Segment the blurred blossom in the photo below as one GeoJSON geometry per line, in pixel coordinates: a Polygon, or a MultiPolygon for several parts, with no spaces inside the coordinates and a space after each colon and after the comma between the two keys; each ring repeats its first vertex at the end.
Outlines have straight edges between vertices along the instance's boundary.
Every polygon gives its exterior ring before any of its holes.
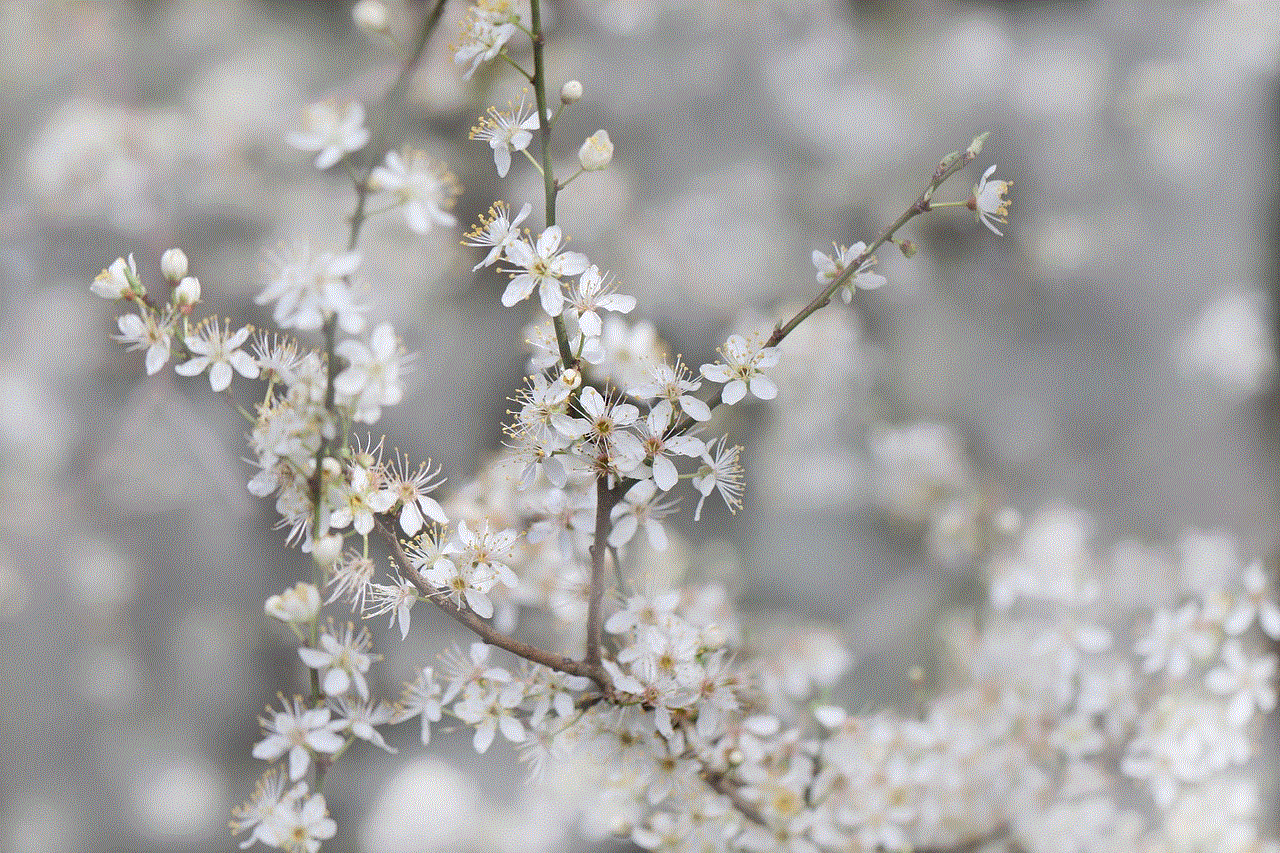
{"type": "Polygon", "coordinates": [[[225,819],[223,803],[228,797],[227,784],[207,757],[189,753],[177,752],[162,757],[157,756],[124,767],[126,778],[126,812],[137,831],[154,842],[166,844],[177,844],[206,838],[222,828],[225,819]]]}
{"type": "Polygon", "coordinates": [[[1221,531],[1209,532],[1190,530],[1184,533],[1178,542],[1181,559],[1181,574],[1184,587],[1189,592],[1228,588],[1241,576],[1244,566],[1233,538],[1221,531]]]}
{"type": "Polygon", "coordinates": [[[98,711],[126,711],[135,706],[143,697],[143,691],[147,685],[142,664],[129,649],[106,643],[96,643],[83,649],[72,679],[86,703],[98,711]]]}
{"type": "Polygon", "coordinates": [[[438,758],[418,757],[402,763],[376,794],[364,820],[361,832],[361,848],[371,853],[443,853],[470,848],[468,843],[476,831],[469,821],[458,821],[458,815],[474,814],[475,805],[485,801],[472,780],[438,758]]]}
{"type": "Polygon", "coordinates": [[[874,489],[877,503],[893,523],[908,526],[920,525],[930,521],[933,512],[950,498],[971,488],[971,473],[961,440],[948,425],[936,423],[918,423],[896,428],[881,428],[869,439],[874,472],[874,489]]]}
{"type": "Polygon", "coordinates": [[[1164,175],[1186,180],[1203,178],[1201,155],[1208,144],[1209,123],[1208,116],[1202,114],[1204,93],[1197,87],[1196,70],[1181,62],[1148,62],[1139,64],[1124,80],[1116,99],[1116,110],[1120,121],[1130,127],[1147,150],[1148,160],[1164,175]]]}
{"type": "Polygon", "coordinates": [[[117,229],[139,233],[155,226],[164,211],[159,205],[166,179],[173,176],[186,157],[191,133],[188,121],[178,113],[134,108],[78,98],[61,105],[39,129],[27,150],[25,174],[28,189],[50,215],[64,219],[79,217],[97,219],[106,216],[117,229]]]}
{"type": "MultiPolygon", "coordinates": [[[[67,460],[73,442],[79,439],[71,411],[43,378],[16,365],[0,362],[0,399],[7,401],[0,409],[0,459],[0,495],[7,497],[23,495],[29,497],[45,494],[67,460]]],[[[33,525],[40,520],[25,514],[5,519],[6,527],[33,525]]]]}
{"type": "Polygon", "coordinates": [[[69,543],[63,557],[64,581],[80,607],[86,611],[98,615],[117,615],[134,602],[138,587],[137,567],[113,543],[83,536],[75,536],[69,543]]]}
{"type": "Polygon", "coordinates": [[[25,611],[30,601],[31,593],[30,585],[25,576],[16,569],[9,554],[0,551],[0,623],[12,621],[25,611]]]}
{"type": "Polygon", "coordinates": [[[77,808],[62,797],[46,789],[38,791],[22,791],[7,785],[6,800],[0,807],[0,848],[11,853],[73,853],[89,849],[84,823],[77,808]]]}
{"type": "Polygon", "coordinates": [[[989,568],[992,600],[997,607],[1006,608],[1021,599],[1056,602],[1069,605],[1088,602],[1098,596],[1098,574],[1091,546],[1092,522],[1086,515],[1071,507],[1046,507],[1028,521],[1015,548],[993,560],[989,568]]]}
{"type": "Polygon", "coordinates": [[[1244,396],[1257,392],[1271,377],[1275,368],[1274,343],[1267,318],[1268,309],[1264,295],[1254,291],[1224,293],[1208,304],[1188,331],[1183,334],[1175,349],[1176,363],[1185,376],[1206,378],[1227,393],[1244,396]]]}
{"type": "Polygon", "coordinates": [[[1187,49],[1199,68],[1209,72],[1214,82],[1224,77],[1230,79],[1246,74],[1274,77],[1280,57],[1280,5],[1270,0],[1218,0],[1195,7],[1196,12],[1186,29],[1187,49]]]}
{"type": "Polygon", "coordinates": [[[1010,81],[1014,107],[1023,114],[1047,121],[1080,122],[1072,128],[1083,137],[1089,125],[1096,125],[1100,107],[1106,103],[1111,87],[1111,68],[1101,44],[1078,41],[1067,47],[1056,40],[1049,45],[1032,45],[1017,59],[1018,75],[1010,81]]]}
{"type": "MultiPolygon", "coordinates": [[[[200,156],[224,169],[239,161],[247,161],[256,155],[278,160],[288,155],[278,144],[293,122],[295,106],[300,97],[297,81],[285,72],[289,61],[301,61],[301,57],[294,56],[284,59],[274,50],[270,57],[248,51],[229,60],[197,71],[184,97],[196,121],[196,150],[200,156]]],[[[208,189],[230,188],[225,180],[201,185],[208,189]]],[[[285,46],[279,45],[277,51],[286,51],[285,46]]]]}
{"type": "Polygon", "coordinates": [[[954,96],[967,99],[978,97],[987,98],[1002,92],[1008,84],[1013,45],[1007,26],[997,19],[973,17],[956,19],[950,29],[940,36],[938,71],[942,82],[954,96]]]}

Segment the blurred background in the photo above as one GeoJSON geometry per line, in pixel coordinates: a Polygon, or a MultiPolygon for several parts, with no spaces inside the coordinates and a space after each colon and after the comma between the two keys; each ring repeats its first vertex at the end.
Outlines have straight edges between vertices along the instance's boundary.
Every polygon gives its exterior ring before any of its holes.
{"type": "MultiPolygon", "coordinates": [[[[1269,558],[1277,544],[1277,399],[1273,383],[1280,4],[1269,2],[706,2],[553,2],[550,77],[582,80],[587,95],[557,129],[566,173],[584,136],[605,127],[618,149],[610,169],[579,178],[561,198],[559,220],[580,250],[617,275],[671,352],[699,365],[732,330],[762,329],[816,292],[810,252],[869,238],[913,200],[941,156],[992,130],[981,158],[936,198],[962,200],[987,164],[1014,182],[1008,227],[997,238],[961,209],[915,220],[903,233],[922,247],[915,259],[880,250],[886,287],[820,313],[788,342],[777,404],[736,412],[722,423],[746,449],[747,509],[695,529],[681,516],[680,559],[720,564],[749,608],[840,625],[857,658],[846,691],[862,707],[896,700],[977,545],[974,518],[1006,505],[1029,517],[1047,507],[1077,507],[1099,548],[1132,537],[1176,551],[1184,530],[1227,531],[1243,559],[1269,558]]],[[[351,186],[283,142],[306,103],[330,96],[371,100],[392,79],[394,53],[352,26],[348,3],[192,2],[0,3],[0,501],[0,852],[227,850],[229,808],[247,798],[262,766],[249,757],[263,708],[299,666],[291,636],[262,616],[262,599],[311,574],[306,560],[284,548],[269,507],[246,494],[242,420],[198,379],[144,375],[141,358],[111,342],[117,308],[89,294],[89,281],[117,256],[134,253],[145,282],[157,282],[160,252],[182,246],[211,313],[269,326],[270,314],[254,304],[264,251],[287,239],[341,246],[351,186]]],[[[469,272],[477,259],[458,239],[494,199],[538,202],[541,182],[520,158],[500,185],[487,147],[465,139],[484,107],[520,97],[513,74],[496,64],[463,83],[448,50],[466,6],[452,2],[411,88],[400,131],[460,176],[459,228],[414,236],[395,215],[370,224],[364,266],[375,320],[390,320],[417,356],[403,405],[382,417],[389,445],[438,460],[457,485],[500,445],[500,420],[523,369],[523,310],[499,310],[500,279],[469,272]]],[[[398,731],[399,757],[358,749],[326,783],[341,850],[561,849],[560,813],[510,781],[514,766],[475,768],[466,733],[441,734],[428,750],[398,731]],[[487,820],[465,826],[453,818],[473,800],[487,820]]],[[[377,632],[386,696],[454,636],[422,615],[405,644],[377,632]]],[[[410,14],[391,3],[401,33],[410,14]]]]}

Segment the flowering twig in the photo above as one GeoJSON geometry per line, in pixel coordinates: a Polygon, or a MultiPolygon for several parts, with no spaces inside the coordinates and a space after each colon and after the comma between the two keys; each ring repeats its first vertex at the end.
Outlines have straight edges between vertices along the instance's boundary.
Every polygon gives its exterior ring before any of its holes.
{"type": "MultiPolygon", "coordinates": [[[[803,308],[785,323],[778,326],[759,349],[767,349],[777,345],[809,316],[829,304],[832,296],[862,269],[863,265],[881,245],[892,239],[898,230],[910,220],[933,209],[932,196],[937,188],[976,157],[989,134],[984,133],[976,137],[964,153],[954,152],[943,158],[932,175],[928,185],[911,205],[893,222],[884,228],[866,248],[849,262],[839,274],[803,308]]],[[[673,434],[684,434],[698,422],[685,414],[673,429],[673,434]]],[[[721,403],[725,386],[720,386],[706,402],[709,409],[716,409],[721,403]]]]}
{"type": "Polygon", "coordinates": [[[608,689],[607,677],[598,662],[593,664],[554,653],[512,637],[497,630],[470,610],[460,606],[444,596],[421,576],[410,560],[395,532],[378,519],[375,523],[376,528],[387,544],[398,573],[417,587],[422,594],[447,614],[464,625],[486,642],[525,659],[568,674],[590,678],[603,688],[608,689]]]}
{"type": "MultiPolygon", "coordinates": [[[[551,123],[548,119],[545,69],[543,51],[545,41],[541,21],[539,0],[530,0],[531,37],[534,60],[534,71],[530,80],[535,96],[540,137],[541,171],[544,183],[545,227],[556,225],[556,197],[559,189],[552,168],[550,145],[551,123]]],[[[570,348],[567,330],[562,316],[557,315],[552,320],[562,364],[565,369],[576,367],[577,361],[570,348]]]]}

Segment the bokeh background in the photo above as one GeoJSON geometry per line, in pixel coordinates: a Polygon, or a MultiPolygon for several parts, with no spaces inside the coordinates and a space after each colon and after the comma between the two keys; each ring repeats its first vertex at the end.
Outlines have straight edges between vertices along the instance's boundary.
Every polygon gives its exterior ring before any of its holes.
{"type": "MultiPolygon", "coordinates": [[[[751,610],[787,610],[840,627],[856,654],[847,694],[861,706],[900,699],[940,612],[960,597],[973,516],[1007,505],[1029,517],[1046,507],[1078,507],[1101,548],[1130,536],[1175,550],[1185,530],[1227,531],[1244,559],[1273,554],[1278,496],[1272,305],[1276,284],[1280,5],[1272,2],[708,2],[584,1],[552,3],[551,77],[582,79],[587,94],[559,129],[564,171],[584,136],[605,127],[618,148],[610,169],[578,179],[561,199],[559,219],[580,249],[617,274],[670,349],[698,365],[732,329],[758,329],[815,290],[811,250],[867,238],[912,200],[941,156],[992,130],[982,157],[937,197],[962,199],[988,163],[1015,184],[1006,236],[989,234],[963,209],[915,221],[905,233],[922,247],[915,259],[880,251],[887,287],[821,313],[789,343],[780,401],[723,421],[747,447],[747,511],[695,529],[682,517],[679,559],[719,567],[751,610]]],[[[268,508],[246,494],[242,421],[198,379],[143,375],[141,359],[111,342],[116,307],[90,295],[87,283],[117,256],[132,252],[151,282],[164,248],[184,247],[212,312],[267,326],[270,315],[254,304],[264,251],[285,239],[341,244],[351,187],[283,143],[305,103],[329,96],[370,100],[392,79],[392,51],[352,27],[347,3],[191,2],[0,3],[0,29],[0,645],[0,851],[225,851],[229,808],[246,798],[261,767],[249,757],[263,707],[301,675],[290,636],[262,616],[262,599],[310,573],[305,559],[285,550],[268,508]]],[[[498,447],[500,419],[523,366],[523,310],[500,310],[501,280],[469,272],[476,259],[454,229],[417,237],[388,215],[369,227],[364,270],[377,320],[391,320],[417,358],[404,403],[378,425],[390,444],[439,461],[456,484],[498,447]]],[[[326,785],[341,850],[561,849],[560,812],[517,785],[514,765],[468,759],[465,733],[441,734],[427,751],[403,731],[395,759],[369,748],[343,760],[326,785]]],[[[465,137],[484,107],[519,97],[518,82],[500,66],[462,82],[448,51],[465,5],[452,2],[410,91],[399,132],[451,166],[466,189],[456,211],[466,226],[496,198],[537,201],[541,184],[520,159],[499,184],[487,148],[465,137]]],[[[454,636],[422,615],[405,644],[377,632],[387,660],[377,682],[387,696],[454,636]]]]}

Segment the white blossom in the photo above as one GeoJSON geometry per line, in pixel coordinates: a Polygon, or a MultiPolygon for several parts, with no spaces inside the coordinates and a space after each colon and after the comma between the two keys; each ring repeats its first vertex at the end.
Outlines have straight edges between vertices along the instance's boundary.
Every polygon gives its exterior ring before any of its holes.
{"type": "Polygon", "coordinates": [[[514,218],[509,218],[510,208],[505,202],[499,201],[494,203],[473,229],[465,235],[465,245],[477,247],[491,247],[485,258],[473,267],[473,271],[492,264],[511,246],[522,237],[518,226],[528,217],[532,209],[531,204],[526,202],[514,218]]]}
{"type": "Polygon", "coordinates": [[[339,162],[346,154],[360,149],[369,140],[369,134],[364,125],[364,109],[362,104],[354,101],[341,104],[335,101],[324,101],[309,105],[304,112],[302,130],[289,132],[287,139],[290,145],[300,150],[318,152],[315,161],[315,167],[322,170],[327,169],[339,162]]]}
{"type": "Polygon", "coordinates": [[[354,412],[353,419],[365,423],[374,423],[380,418],[381,407],[397,405],[403,398],[403,388],[400,377],[406,358],[399,351],[399,343],[390,324],[382,323],[373,330],[368,344],[356,339],[347,339],[337,344],[335,352],[347,362],[347,366],[334,380],[335,391],[351,401],[354,412]]]}
{"type": "Polygon", "coordinates": [[[330,724],[330,711],[325,707],[308,708],[301,698],[286,700],[280,697],[285,710],[273,713],[270,718],[258,718],[267,736],[255,745],[252,752],[254,759],[273,761],[288,753],[289,759],[289,778],[294,781],[301,779],[310,765],[312,752],[335,754],[343,745],[343,739],[334,732],[330,724]]]}
{"type": "Polygon", "coordinates": [[[731,335],[719,351],[724,361],[711,365],[703,365],[700,370],[703,377],[714,382],[724,383],[721,398],[726,405],[733,405],[742,400],[749,389],[754,396],[761,400],[770,400],[777,396],[777,386],[762,371],[777,364],[780,356],[776,347],[761,348],[748,342],[741,336],[731,335]]]}
{"type": "Polygon", "coordinates": [[[453,175],[441,164],[432,160],[424,151],[408,148],[403,152],[389,151],[383,163],[370,173],[370,186],[375,192],[392,192],[401,206],[407,226],[417,234],[427,234],[434,226],[453,227],[457,220],[449,211],[460,191],[453,175]]]}
{"type": "Polygon", "coordinates": [[[506,257],[514,266],[511,280],[502,297],[502,304],[508,308],[529,297],[535,288],[539,289],[542,307],[547,314],[554,317],[561,313],[564,303],[562,279],[583,273],[589,266],[588,257],[579,252],[561,251],[562,233],[558,226],[553,225],[545,229],[534,244],[525,239],[517,240],[506,247],[506,257]]]}
{"type": "Polygon", "coordinates": [[[1006,196],[1013,182],[1002,180],[989,180],[997,167],[994,163],[983,174],[979,182],[974,188],[968,203],[969,207],[975,211],[976,218],[994,233],[1003,237],[1002,233],[995,225],[1007,222],[1009,200],[1006,196]]]}
{"type": "Polygon", "coordinates": [[[509,171],[512,151],[525,151],[532,140],[532,131],[539,129],[539,121],[535,105],[526,104],[526,94],[522,92],[519,105],[508,105],[507,111],[500,111],[491,106],[485,115],[480,117],[479,122],[470,132],[470,139],[485,141],[491,147],[498,176],[505,177],[509,171]]]}
{"type": "Polygon", "coordinates": [[[138,281],[136,266],[131,253],[126,262],[125,258],[118,258],[108,267],[98,274],[90,285],[91,290],[94,294],[106,299],[117,300],[134,289],[134,283],[138,281]]]}
{"type": "Polygon", "coordinates": [[[232,333],[215,320],[203,324],[193,333],[186,336],[184,342],[187,348],[194,355],[191,359],[175,366],[175,371],[184,376],[195,376],[208,369],[211,389],[215,392],[221,392],[228,387],[235,372],[247,378],[256,378],[259,374],[259,368],[253,357],[240,349],[247,339],[251,331],[250,327],[244,327],[232,333]]]}

